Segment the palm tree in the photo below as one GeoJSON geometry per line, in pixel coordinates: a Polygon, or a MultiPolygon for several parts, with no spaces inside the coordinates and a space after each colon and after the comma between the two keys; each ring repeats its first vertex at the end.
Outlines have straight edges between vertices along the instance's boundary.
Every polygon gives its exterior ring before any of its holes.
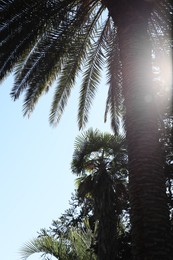
{"type": "Polygon", "coordinates": [[[116,136],[106,133],[101,133],[97,130],[90,129],[76,138],[75,148],[73,156],[72,167],[72,171],[80,177],[77,179],[78,187],[78,196],[84,199],[88,196],[93,198],[94,202],[93,206],[95,222],[98,221],[97,254],[99,260],[104,260],[117,259],[117,248],[118,226],[120,226],[119,222],[122,217],[122,213],[127,203],[127,193],[126,189],[127,177],[127,156],[124,141],[121,136],[116,136]]]}
{"type": "Polygon", "coordinates": [[[83,228],[78,228],[70,227],[64,236],[62,233],[60,237],[56,237],[51,234],[48,234],[46,230],[42,230],[42,234],[36,238],[28,242],[21,248],[20,253],[23,260],[27,260],[30,256],[36,253],[41,253],[42,259],[51,259],[50,256],[52,256],[59,260],[96,260],[96,257],[92,249],[90,248],[92,243],[93,237],[94,235],[90,228],[89,223],[86,218],[83,224],[83,228]]]}
{"type": "Polygon", "coordinates": [[[69,246],[62,241],[60,240],[58,241],[53,237],[46,235],[46,236],[33,239],[25,244],[21,249],[20,251],[21,257],[24,260],[28,259],[31,255],[38,253],[39,255],[41,252],[41,257],[44,259],[49,259],[48,256],[52,256],[57,259],[61,259],[65,260],[76,259],[72,252],[70,252],[69,246]]]}
{"type": "Polygon", "coordinates": [[[106,64],[108,82],[109,86],[105,117],[110,112],[113,129],[117,130],[119,115],[124,106],[125,115],[124,115],[128,149],[129,167],[131,215],[133,246],[134,259],[146,260],[153,259],[171,259],[171,239],[169,215],[167,204],[165,188],[165,179],[163,171],[163,160],[160,152],[161,148],[158,135],[158,115],[153,88],[152,60],[153,54],[157,58],[164,53],[164,49],[169,50],[169,35],[172,10],[171,1],[167,0],[121,0],[117,1],[103,0],[27,0],[23,1],[15,0],[2,0],[0,4],[0,80],[11,72],[15,73],[15,82],[11,94],[15,100],[24,92],[24,114],[29,114],[34,108],[40,96],[48,91],[54,80],[58,81],[50,113],[50,123],[58,123],[64,109],[78,73],[82,71],[83,78],[80,91],[78,121],[80,128],[84,126],[88,119],[88,112],[99,82],[103,64],[106,64]]]}

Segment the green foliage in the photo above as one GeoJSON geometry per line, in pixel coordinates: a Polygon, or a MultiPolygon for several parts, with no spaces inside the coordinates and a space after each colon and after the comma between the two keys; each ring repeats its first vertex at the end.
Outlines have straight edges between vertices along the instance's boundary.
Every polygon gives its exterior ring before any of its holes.
{"type": "Polygon", "coordinates": [[[27,259],[32,255],[36,253],[41,253],[42,259],[51,259],[48,257],[53,256],[60,260],[77,260],[75,259],[82,260],[96,260],[95,253],[90,249],[92,241],[94,235],[90,229],[89,224],[86,219],[83,223],[83,227],[79,229],[72,227],[68,229],[68,232],[57,237],[52,234],[48,233],[46,230],[42,230],[37,238],[30,241],[24,245],[20,252],[23,260],[27,259]]]}
{"type": "Polygon", "coordinates": [[[70,204],[71,206],[57,221],[53,221],[52,225],[48,230],[42,229],[37,238],[24,245],[21,251],[22,260],[26,260],[31,255],[35,253],[42,253],[43,258],[48,259],[49,255],[53,255],[58,259],[71,259],[88,260],[105,259],[104,253],[106,252],[107,257],[117,257],[117,260],[126,259],[127,254],[130,260],[131,254],[131,246],[129,228],[129,218],[128,211],[129,209],[127,191],[127,154],[124,139],[120,136],[115,136],[108,133],[102,133],[97,130],[90,129],[76,138],[74,154],[73,153],[72,168],[73,172],[79,176],[77,180],[77,191],[72,197],[70,204]]]}
{"type": "Polygon", "coordinates": [[[127,215],[128,202],[127,189],[127,154],[124,139],[120,136],[116,136],[106,133],[100,133],[99,130],[95,130],[89,129],[89,130],[76,138],[74,154],[73,153],[72,170],[78,177],[76,184],[78,184],[77,191],[77,196],[86,202],[88,198],[93,204],[93,215],[95,223],[98,221],[97,238],[97,251],[98,259],[113,259],[117,257],[118,243],[117,236],[118,238],[118,233],[122,224],[123,214],[127,215]]]}
{"type": "MultiPolygon", "coordinates": [[[[113,7],[111,2],[98,0],[86,1],[79,0],[79,1],[64,0],[50,1],[45,0],[7,1],[0,1],[0,36],[1,40],[0,49],[0,80],[4,79],[9,73],[14,72],[15,78],[15,82],[11,92],[11,96],[15,101],[24,92],[24,115],[29,115],[33,110],[41,95],[47,92],[55,81],[56,87],[50,112],[50,123],[54,125],[58,123],[65,108],[72,89],[75,84],[77,76],[82,72],[82,81],[79,101],[78,120],[79,128],[84,127],[88,120],[88,114],[97,89],[97,85],[100,83],[102,69],[104,66],[107,72],[108,94],[105,115],[105,121],[110,111],[111,120],[111,124],[114,130],[117,131],[122,113],[123,109],[122,86],[122,67],[120,55],[120,48],[118,39],[117,26],[113,21],[111,16],[116,15],[118,24],[119,18],[123,20],[123,12],[133,3],[127,3],[127,1],[117,1],[113,7]]],[[[152,16],[150,20],[149,29],[155,52],[158,56],[160,52],[160,43],[164,41],[164,46],[168,47],[167,41],[162,37],[158,37],[158,30],[165,35],[170,27],[169,11],[172,5],[166,0],[154,1],[152,16]]],[[[146,1],[142,1],[146,11],[151,4],[146,1]]],[[[136,8],[140,7],[136,3],[136,8]]]]}

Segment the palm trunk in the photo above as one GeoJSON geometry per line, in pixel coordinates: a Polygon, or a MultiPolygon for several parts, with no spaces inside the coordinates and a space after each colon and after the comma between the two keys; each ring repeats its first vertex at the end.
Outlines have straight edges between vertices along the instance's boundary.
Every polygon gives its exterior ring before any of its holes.
{"type": "MultiPolygon", "coordinates": [[[[122,66],[123,78],[123,91],[125,100],[126,116],[126,125],[129,161],[129,188],[131,208],[132,239],[133,247],[134,260],[164,260],[173,259],[170,254],[171,246],[171,237],[169,219],[169,214],[165,189],[165,180],[163,170],[163,162],[160,151],[161,149],[158,136],[157,114],[152,89],[152,76],[151,53],[151,46],[147,30],[148,17],[138,11],[131,13],[131,9],[123,13],[124,20],[120,16],[118,23],[118,32],[122,66]]],[[[117,24],[117,15],[113,19],[117,24]]]]}
{"type": "Polygon", "coordinates": [[[117,258],[117,220],[116,205],[115,196],[113,188],[113,182],[112,180],[106,171],[102,171],[104,172],[100,172],[100,174],[98,184],[95,195],[94,194],[95,204],[95,209],[97,217],[99,222],[98,227],[98,246],[97,259],[100,260],[116,260],[117,258]]]}

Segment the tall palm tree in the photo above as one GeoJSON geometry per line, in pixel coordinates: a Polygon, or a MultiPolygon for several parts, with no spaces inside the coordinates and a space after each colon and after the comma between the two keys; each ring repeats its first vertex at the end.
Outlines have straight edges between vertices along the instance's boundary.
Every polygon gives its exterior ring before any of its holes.
{"type": "Polygon", "coordinates": [[[29,114],[34,108],[41,94],[47,92],[53,81],[57,80],[57,87],[55,92],[50,114],[50,122],[54,124],[59,121],[79,71],[83,70],[83,77],[80,94],[78,119],[79,127],[83,127],[88,119],[88,112],[95,94],[96,89],[99,82],[103,64],[106,64],[108,82],[109,86],[105,117],[109,111],[111,115],[112,127],[117,130],[119,114],[124,106],[125,113],[124,117],[127,139],[129,164],[130,192],[133,250],[135,259],[170,259],[171,241],[169,216],[165,191],[165,179],[163,171],[163,163],[158,135],[158,112],[153,89],[152,56],[158,57],[163,54],[165,48],[169,50],[170,13],[172,15],[172,5],[170,0],[121,0],[117,1],[105,0],[24,0],[1,0],[0,5],[0,80],[11,72],[15,73],[15,82],[11,94],[15,100],[24,92],[24,114],[29,114]]]}
{"type": "Polygon", "coordinates": [[[124,207],[127,203],[127,192],[126,188],[127,178],[127,156],[124,141],[121,136],[116,136],[106,133],[101,133],[97,130],[90,129],[76,138],[75,148],[73,156],[72,167],[72,171],[79,176],[78,180],[78,196],[84,199],[88,196],[92,197],[94,202],[93,208],[94,212],[95,221],[98,221],[98,227],[97,248],[98,246],[97,254],[99,260],[103,260],[118,259],[117,245],[118,229],[120,217],[124,209],[124,207]]]}

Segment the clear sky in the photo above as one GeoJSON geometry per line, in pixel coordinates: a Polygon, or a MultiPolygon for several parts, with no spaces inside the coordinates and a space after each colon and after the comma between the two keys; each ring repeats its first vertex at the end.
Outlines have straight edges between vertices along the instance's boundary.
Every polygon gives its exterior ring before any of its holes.
{"type": "MultiPolygon", "coordinates": [[[[1,183],[0,194],[1,201],[0,206],[0,231],[1,259],[6,260],[20,260],[19,250],[23,244],[36,236],[38,231],[42,228],[48,228],[51,224],[53,219],[57,219],[68,207],[68,202],[74,189],[74,177],[70,169],[70,164],[72,157],[75,137],[80,134],[77,127],[78,87],[74,89],[62,119],[56,128],[52,128],[49,124],[48,117],[52,95],[53,91],[43,97],[37,106],[30,118],[23,118],[22,111],[22,99],[13,103],[9,95],[13,82],[12,77],[8,77],[0,86],[0,133],[0,179],[1,183]]],[[[105,105],[107,93],[107,85],[102,81],[90,114],[89,122],[84,130],[86,130],[90,127],[97,128],[102,131],[111,131],[109,122],[105,124],[103,122],[105,105]]],[[[28,260],[36,260],[41,258],[37,255],[28,260]]]]}

